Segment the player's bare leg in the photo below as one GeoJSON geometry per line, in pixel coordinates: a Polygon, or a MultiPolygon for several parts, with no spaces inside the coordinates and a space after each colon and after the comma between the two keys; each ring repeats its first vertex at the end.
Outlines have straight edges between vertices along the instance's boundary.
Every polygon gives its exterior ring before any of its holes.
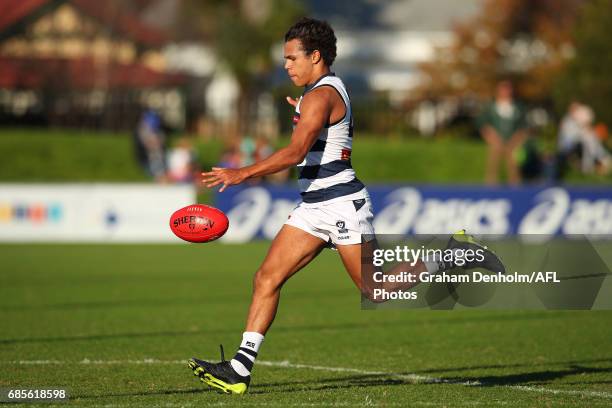
{"type": "Polygon", "coordinates": [[[273,321],[278,307],[281,287],[290,277],[304,267],[318,255],[325,245],[324,241],[295,227],[288,225],[284,225],[273,241],[263,262],[255,274],[252,300],[249,310],[246,327],[240,347],[231,361],[225,361],[223,354],[221,363],[213,363],[195,358],[189,360],[189,366],[198,377],[206,384],[226,393],[243,394],[248,388],[250,381],[250,374],[260,346],[266,333],[273,321]]]}
{"type": "Polygon", "coordinates": [[[401,289],[410,289],[420,283],[419,276],[421,272],[428,271],[423,261],[419,260],[413,265],[406,263],[399,263],[384,275],[397,275],[403,272],[412,273],[415,277],[415,282],[375,282],[373,278],[376,268],[371,262],[374,250],[378,248],[376,239],[361,244],[345,245],[336,245],[343,263],[350,277],[363,294],[370,300],[375,301],[373,294],[375,289],[382,289],[391,292],[401,289]],[[369,260],[363,263],[363,259],[369,260]]]}
{"type": "Polygon", "coordinates": [[[285,281],[305,266],[317,256],[326,244],[323,240],[290,225],[284,225],[273,241],[266,257],[254,276],[252,301],[249,310],[245,331],[265,334],[269,328],[276,314],[280,295],[280,290],[285,281]]]}

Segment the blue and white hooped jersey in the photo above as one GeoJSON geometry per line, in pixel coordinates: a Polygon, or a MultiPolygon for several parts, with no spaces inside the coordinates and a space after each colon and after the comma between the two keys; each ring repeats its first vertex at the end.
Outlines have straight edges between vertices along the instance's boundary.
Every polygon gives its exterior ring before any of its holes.
{"type": "Polygon", "coordinates": [[[298,182],[304,205],[341,200],[351,200],[363,198],[368,195],[362,182],[357,179],[351,164],[351,159],[353,131],[353,119],[350,100],[344,84],[341,79],[331,73],[325,75],[312,85],[307,86],[303,95],[296,106],[295,113],[293,120],[295,126],[299,120],[301,102],[304,95],[317,88],[324,86],[329,86],[335,89],[341,97],[345,105],[345,116],[335,123],[328,123],[321,131],[318,137],[302,162],[298,166],[298,182]]]}

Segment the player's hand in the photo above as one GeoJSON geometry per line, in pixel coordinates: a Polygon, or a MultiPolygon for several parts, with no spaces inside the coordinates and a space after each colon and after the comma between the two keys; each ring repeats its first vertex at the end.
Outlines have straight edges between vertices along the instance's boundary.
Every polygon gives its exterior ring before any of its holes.
{"type": "Polygon", "coordinates": [[[212,188],[222,184],[222,186],[219,190],[219,192],[223,192],[227,186],[239,184],[245,180],[248,177],[243,169],[235,169],[212,167],[211,171],[201,173],[202,177],[202,182],[207,188],[212,188]]]}
{"type": "Polygon", "coordinates": [[[299,101],[299,99],[297,98],[292,98],[288,96],[287,95],[286,100],[291,106],[296,107],[299,101]]]}

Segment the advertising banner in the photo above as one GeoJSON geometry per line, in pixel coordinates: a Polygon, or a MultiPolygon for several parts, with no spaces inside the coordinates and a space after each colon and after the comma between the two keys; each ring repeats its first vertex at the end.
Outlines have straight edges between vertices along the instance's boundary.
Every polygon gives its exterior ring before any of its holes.
{"type": "Polygon", "coordinates": [[[37,241],[42,242],[174,242],[181,241],[173,235],[168,226],[170,215],[177,209],[195,202],[196,196],[194,187],[186,185],[163,186],[151,184],[0,184],[0,241],[9,242],[37,241]]]}
{"type": "MultiPolygon", "coordinates": [[[[558,235],[586,235],[590,237],[612,238],[612,187],[567,187],[555,186],[500,188],[480,186],[431,186],[369,185],[368,189],[373,203],[375,216],[374,225],[377,233],[401,235],[428,234],[443,234],[465,228],[472,233],[503,236],[512,235],[536,235],[541,238],[558,235]]],[[[262,186],[232,187],[216,196],[216,205],[227,214],[230,220],[230,229],[223,239],[227,242],[245,242],[255,238],[272,239],[286,220],[290,212],[300,202],[298,188],[291,186],[262,186]]]]}

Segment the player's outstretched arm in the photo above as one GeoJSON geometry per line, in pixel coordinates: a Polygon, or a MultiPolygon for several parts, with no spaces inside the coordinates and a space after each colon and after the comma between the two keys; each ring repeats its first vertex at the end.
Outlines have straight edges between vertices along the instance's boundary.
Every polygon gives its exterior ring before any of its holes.
{"type": "Polygon", "coordinates": [[[211,171],[202,173],[202,180],[205,186],[210,188],[222,185],[219,191],[224,191],[227,186],[241,183],[250,177],[258,177],[275,173],[298,164],[302,161],[316,140],[321,130],[328,121],[331,110],[331,98],[330,91],[326,87],[309,92],[303,99],[301,105],[300,119],[292,134],[291,141],[289,145],[277,151],[267,158],[252,165],[236,169],[232,169],[213,167],[211,171]]]}

